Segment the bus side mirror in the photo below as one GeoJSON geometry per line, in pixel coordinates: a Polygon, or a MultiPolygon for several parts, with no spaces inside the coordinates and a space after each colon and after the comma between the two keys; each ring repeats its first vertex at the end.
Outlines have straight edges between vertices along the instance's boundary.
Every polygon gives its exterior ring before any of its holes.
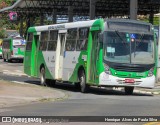
{"type": "Polygon", "coordinates": [[[103,33],[99,33],[99,42],[102,43],[103,43],[103,33]]]}

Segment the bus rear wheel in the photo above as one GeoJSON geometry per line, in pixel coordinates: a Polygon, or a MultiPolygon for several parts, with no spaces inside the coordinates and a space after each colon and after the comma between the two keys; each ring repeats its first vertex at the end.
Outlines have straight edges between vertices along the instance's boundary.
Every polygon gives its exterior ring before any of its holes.
{"type": "Polygon", "coordinates": [[[125,94],[128,95],[132,95],[133,93],[134,87],[125,87],[124,90],[125,90],[125,94]]]}
{"type": "Polygon", "coordinates": [[[47,86],[46,82],[45,73],[45,68],[43,66],[40,71],[40,81],[41,85],[46,86],[47,86]]]}
{"type": "Polygon", "coordinates": [[[40,71],[40,81],[41,85],[46,86],[54,86],[55,84],[55,80],[47,79],[46,80],[45,73],[45,68],[43,66],[40,71]]]}
{"type": "Polygon", "coordinates": [[[79,78],[81,91],[82,93],[86,93],[87,92],[89,87],[86,83],[86,78],[84,70],[81,70],[79,74],[79,78]]]}

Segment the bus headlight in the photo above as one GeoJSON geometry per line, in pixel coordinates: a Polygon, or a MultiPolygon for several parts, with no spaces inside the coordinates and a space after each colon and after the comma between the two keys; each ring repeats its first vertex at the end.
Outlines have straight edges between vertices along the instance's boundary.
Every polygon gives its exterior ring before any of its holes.
{"type": "Polygon", "coordinates": [[[151,68],[148,73],[148,77],[149,77],[153,76],[154,68],[151,68]]]}
{"type": "Polygon", "coordinates": [[[104,66],[105,70],[105,73],[110,75],[111,74],[109,66],[105,64],[104,66]]]}

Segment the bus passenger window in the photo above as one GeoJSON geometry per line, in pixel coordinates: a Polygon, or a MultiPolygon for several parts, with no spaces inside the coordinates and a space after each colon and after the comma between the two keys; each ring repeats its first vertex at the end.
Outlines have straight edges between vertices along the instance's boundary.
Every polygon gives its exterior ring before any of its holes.
{"type": "Polygon", "coordinates": [[[89,28],[80,28],[79,31],[79,37],[77,42],[76,49],[77,51],[86,50],[87,50],[88,38],[89,28]]]}
{"type": "Polygon", "coordinates": [[[47,45],[47,41],[43,42],[40,42],[40,45],[39,50],[46,51],[47,45]]]}
{"type": "Polygon", "coordinates": [[[54,30],[52,31],[50,31],[50,36],[49,34],[50,38],[49,36],[48,46],[47,50],[50,51],[56,51],[57,45],[58,33],[57,29],[56,31],[54,30]]]}
{"type": "Polygon", "coordinates": [[[56,51],[57,43],[57,41],[49,41],[48,44],[48,49],[46,50],[51,51],[56,51]]]}
{"type": "Polygon", "coordinates": [[[75,49],[75,45],[76,41],[74,40],[68,40],[66,41],[65,50],[68,51],[74,51],[75,49]]]}
{"type": "Polygon", "coordinates": [[[41,32],[41,36],[40,43],[39,50],[46,51],[47,47],[48,37],[48,31],[43,31],[45,32],[41,32]]]}
{"type": "Polygon", "coordinates": [[[66,40],[65,49],[67,51],[75,51],[76,42],[77,38],[77,28],[73,28],[75,29],[69,29],[68,32],[66,40]]]}

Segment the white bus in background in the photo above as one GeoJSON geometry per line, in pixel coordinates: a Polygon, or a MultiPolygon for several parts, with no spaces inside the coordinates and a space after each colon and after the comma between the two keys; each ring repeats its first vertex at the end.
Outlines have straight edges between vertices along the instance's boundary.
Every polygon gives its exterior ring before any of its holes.
{"type": "Polygon", "coordinates": [[[12,62],[12,60],[17,60],[21,62],[23,62],[24,55],[24,51],[26,42],[25,39],[21,38],[23,37],[18,36],[16,37],[3,39],[2,50],[3,60],[5,61],[12,62]]]}

